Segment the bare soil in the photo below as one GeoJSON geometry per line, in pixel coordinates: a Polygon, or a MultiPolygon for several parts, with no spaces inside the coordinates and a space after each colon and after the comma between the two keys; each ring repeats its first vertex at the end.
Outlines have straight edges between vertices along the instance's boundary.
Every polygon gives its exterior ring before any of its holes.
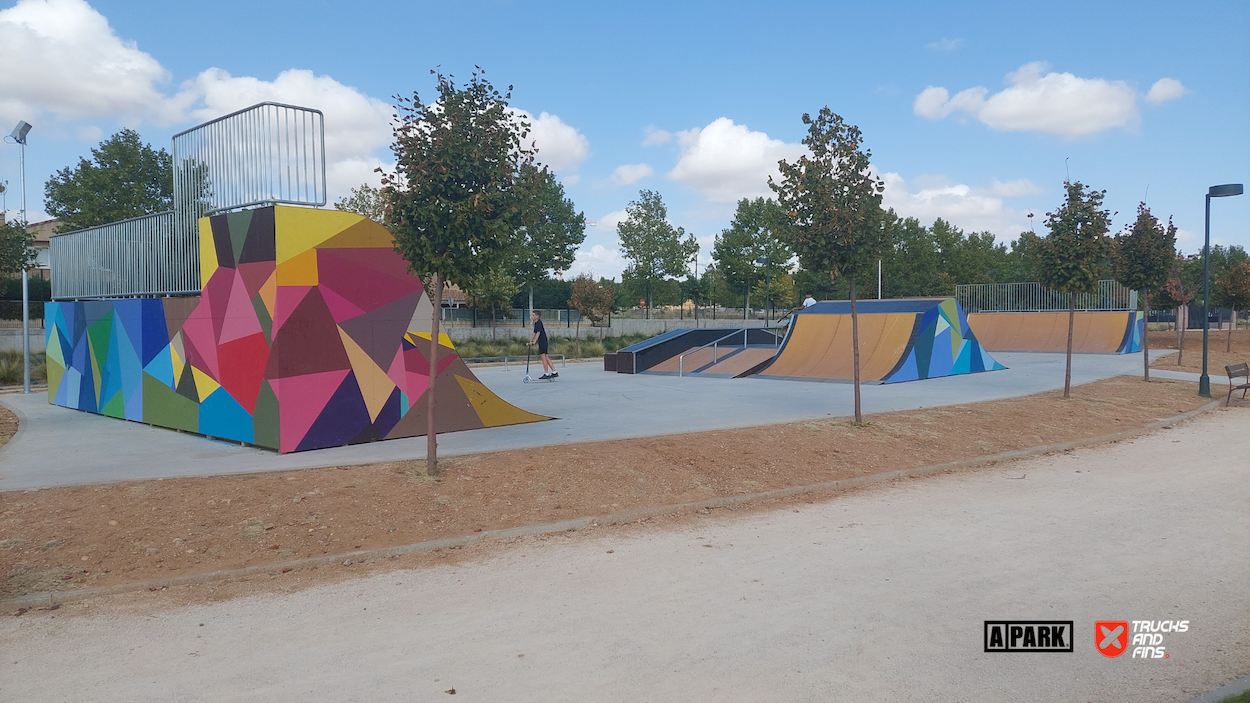
{"type": "Polygon", "coordinates": [[[1000,401],[870,415],[867,427],[855,427],[844,417],[771,426],[492,453],[443,460],[439,478],[426,476],[423,461],[231,476],[159,480],[0,493],[0,598],[285,562],[307,557],[402,545],[476,532],[811,484],[995,454],[1004,451],[1109,434],[1195,409],[1203,404],[1193,383],[1120,377],[1077,387],[1068,402],[1057,392],[1000,401]]]}
{"type": "MultiPolygon", "coordinates": [[[[1250,363],[1250,330],[1242,330],[1232,331],[1231,352],[1226,352],[1229,330],[1209,330],[1208,365],[1208,374],[1224,375],[1225,366],[1241,363],[1250,363]]],[[[1202,365],[1202,330],[1188,330],[1185,336],[1183,357],[1179,358],[1184,364],[1178,365],[1178,353],[1168,354],[1152,361],[1151,368],[1192,372],[1200,372],[1202,365]]],[[[1177,349],[1177,336],[1175,331],[1148,332],[1150,350],[1177,349]]]]}

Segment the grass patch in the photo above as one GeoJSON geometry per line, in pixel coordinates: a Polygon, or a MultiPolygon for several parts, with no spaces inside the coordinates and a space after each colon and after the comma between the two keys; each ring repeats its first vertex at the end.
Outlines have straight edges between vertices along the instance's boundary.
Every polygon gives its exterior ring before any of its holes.
{"type": "MultiPolygon", "coordinates": [[[[609,336],[602,338],[582,338],[579,349],[573,337],[549,336],[549,354],[563,354],[567,358],[597,358],[648,338],[649,335],[638,333],[629,335],[609,336]]],[[[494,340],[478,338],[470,338],[456,343],[457,353],[463,358],[494,357],[506,356],[523,357],[527,351],[525,340],[514,338],[501,338],[494,340]]]]}
{"type": "MultiPolygon", "coordinates": [[[[0,385],[14,385],[23,383],[23,353],[19,350],[5,350],[0,352],[0,385]]],[[[47,378],[45,353],[31,353],[31,383],[45,383],[47,378]]]]}

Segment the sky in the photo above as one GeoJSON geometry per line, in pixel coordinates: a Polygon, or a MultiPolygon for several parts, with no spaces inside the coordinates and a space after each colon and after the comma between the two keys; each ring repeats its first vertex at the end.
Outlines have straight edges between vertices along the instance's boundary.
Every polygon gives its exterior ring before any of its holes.
{"type": "MultiPolygon", "coordinates": [[[[884,204],[927,225],[939,216],[968,231],[991,231],[1004,243],[1031,227],[1044,234],[1044,214],[1061,204],[1066,177],[1105,191],[1115,232],[1131,222],[1143,198],[1157,216],[1175,218],[1182,252],[1201,251],[1208,186],[1250,180],[1250,1],[1229,3],[1200,12],[1179,3],[1134,2],[962,3],[649,2],[609,3],[466,0],[455,2],[145,2],[134,0],[0,0],[0,132],[23,120],[35,125],[28,138],[26,184],[30,222],[43,219],[43,183],[122,127],[135,128],[148,143],[168,149],[172,135],[211,118],[269,99],[324,111],[330,202],[389,166],[393,96],[433,97],[435,67],[463,81],[477,65],[498,88],[513,87],[511,104],[531,120],[539,159],[551,167],[591,226],[571,272],[618,278],[624,266],[614,227],[643,187],[663,195],[670,221],[698,238],[701,268],[709,263],[714,236],[730,223],[737,199],[770,195],[767,181],[779,161],[803,154],[803,115],[827,106],[862,129],[874,170],[886,183],[884,204]]],[[[1211,242],[1250,248],[1250,194],[1212,201],[1211,242]]],[[[0,182],[10,182],[5,204],[11,218],[20,207],[18,146],[0,145],[0,182]]]]}

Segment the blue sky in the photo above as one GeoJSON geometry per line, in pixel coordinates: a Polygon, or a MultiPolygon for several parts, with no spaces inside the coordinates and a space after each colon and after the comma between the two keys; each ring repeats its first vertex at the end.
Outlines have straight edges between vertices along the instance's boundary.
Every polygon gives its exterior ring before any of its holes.
{"type": "MultiPolygon", "coordinates": [[[[575,268],[615,277],[623,267],[613,226],[641,187],[658,190],[669,205],[670,220],[700,238],[706,265],[713,236],[728,224],[737,198],[767,194],[766,180],[777,160],[801,153],[802,115],[826,105],[863,129],[875,169],[887,181],[886,204],[928,223],[941,216],[968,230],[990,230],[1005,242],[1060,203],[1066,166],[1073,178],[1105,190],[1119,230],[1145,196],[1156,215],[1176,217],[1182,250],[1195,253],[1201,246],[1204,192],[1209,185],[1250,180],[1250,3],[1233,3],[1199,13],[1175,3],[788,3],[292,2],[151,3],[130,1],[25,0],[0,6],[0,122],[6,133],[19,118],[31,122],[27,183],[32,220],[40,216],[43,182],[122,126],[136,127],[147,141],[168,148],[170,135],[204,120],[266,99],[293,102],[325,111],[331,197],[374,177],[372,168],[389,163],[389,105],[395,93],[432,95],[431,67],[465,77],[477,63],[499,87],[514,84],[513,105],[534,117],[540,157],[557,169],[573,202],[594,222],[575,268]]],[[[1250,195],[1213,203],[1212,241],[1250,247],[1250,195]]],[[[0,181],[10,180],[8,210],[17,210],[17,147],[0,148],[0,181]]]]}

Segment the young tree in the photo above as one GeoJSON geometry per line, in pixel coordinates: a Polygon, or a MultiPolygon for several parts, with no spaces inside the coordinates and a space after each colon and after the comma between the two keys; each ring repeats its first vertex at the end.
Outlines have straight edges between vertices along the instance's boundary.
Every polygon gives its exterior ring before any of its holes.
{"type": "Polygon", "coordinates": [[[500,269],[495,269],[473,279],[464,291],[472,297],[474,307],[480,311],[489,311],[491,318],[492,342],[496,339],[498,312],[506,307],[511,307],[511,301],[518,289],[517,283],[507,272],[500,269]]]}
{"type": "Polygon", "coordinates": [[[433,305],[429,354],[429,388],[427,392],[427,462],[429,475],[437,475],[435,408],[440,306],[444,281],[468,288],[475,279],[492,273],[515,249],[515,224],[519,202],[515,190],[521,164],[532,156],[521,144],[529,125],[515,120],[507,109],[510,92],[501,95],[478,68],[461,88],[451,77],[436,73],[438,99],[432,104],[425,103],[415,91],[410,99],[398,96],[391,149],[396,159],[395,172],[383,174],[383,190],[390,209],[387,224],[395,237],[396,246],[414,274],[430,274],[433,305]]]}
{"type": "Polygon", "coordinates": [[[1110,246],[1107,234],[1110,224],[1110,211],[1101,208],[1106,191],[1095,191],[1078,182],[1066,181],[1064,185],[1066,192],[1064,203],[1053,212],[1047,214],[1045,223],[1051,233],[1037,243],[1037,253],[1041,283],[1046,287],[1069,294],[1069,325],[1066,356],[1064,399],[1070,398],[1073,332],[1075,313],[1075,294],[1094,293],[1098,287],[1099,269],[1110,254],[1110,246]]]}
{"type": "Polygon", "coordinates": [[[142,142],[138,133],[124,128],[92,149],[92,161],[80,158],[77,168],[62,168],[45,185],[45,210],[60,221],[57,231],[64,232],[96,226],[170,209],[172,205],[173,187],[172,158],[164,149],[154,150],[142,142]]]}
{"type": "Polygon", "coordinates": [[[738,202],[734,218],[728,228],[715,238],[712,256],[727,283],[743,293],[743,308],[750,308],[750,293],[757,283],[766,278],[766,266],[756,263],[762,258],[767,257],[767,268],[777,270],[785,266],[794,255],[776,231],[783,220],[780,208],[775,200],[760,197],[753,200],[744,198],[738,202]]]}
{"type": "Polygon", "coordinates": [[[1187,260],[1182,256],[1177,256],[1172,263],[1164,289],[1166,297],[1176,308],[1175,321],[1178,351],[1177,358],[1177,365],[1182,366],[1185,335],[1188,327],[1188,307],[1195,295],[1196,286],[1185,273],[1187,260]]]}
{"type": "Polygon", "coordinates": [[[614,292],[611,287],[596,281],[591,273],[581,273],[572,281],[572,295],[568,301],[568,305],[579,312],[575,335],[576,353],[580,358],[580,322],[583,317],[590,319],[593,323],[597,323],[606,317],[611,310],[614,300],[614,292]]]}
{"type": "Polygon", "coordinates": [[[1231,264],[1216,281],[1219,291],[1224,302],[1231,308],[1232,318],[1226,343],[1226,352],[1231,352],[1231,342],[1233,330],[1236,326],[1236,311],[1250,309],[1250,261],[1243,260],[1231,264]]]}
{"type": "Polygon", "coordinates": [[[355,213],[368,218],[380,224],[386,222],[386,212],[387,206],[383,190],[366,183],[351,189],[350,195],[339,199],[333,204],[336,210],[355,213]]]}
{"type": "Polygon", "coordinates": [[[640,191],[638,200],[631,201],[626,208],[626,219],[618,224],[617,229],[621,248],[625,258],[631,262],[625,272],[625,276],[645,283],[646,314],[649,319],[653,302],[651,292],[653,282],[664,277],[676,277],[684,274],[697,249],[693,236],[686,237],[684,228],[672,226],[667,220],[667,211],[659,193],[645,189],[640,191]]]}
{"type": "MultiPolygon", "coordinates": [[[[1115,236],[1113,247],[1113,264],[1116,280],[1127,288],[1140,291],[1144,313],[1148,315],[1150,310],[1149,301],[1150,291],[1162,289],[1166,285],[1168,274],[1175,259],[1175,242],[1177,229],[1170,219],[1166,229],[1152,213],[1143,201],[1138,207],[1137,217],[1131,228],[1115,236]]],[[[1144,380],[1149,382],[1149,352],[1148,335],[1143,333],[1143,350],[1144,380]]]]}
{"type": "Polygon", "coordinates": [[[782,182],[769,181],[784,214],[783,235],[805,269],[830,272],[831,280],[839,275],[848,277],[851,307],[854,380],[854,411],[856,424],[862,424],[855,278],[865,276],[873,270],[887,243],[882,221],[881,203],[884,183],[869,172],[870,151],[861,149],[863,137],[858,127],[847,123],[825,106],[814,119],[807,113],[801,118],[809,127],[807,136],[802,140],[811,154],[800,156],[796,163],[778,162],[782,182]]]}
{"type": "Polygon", "coordinates": [[[517,189],[519,201],[515,222],[516,232],[514,255],[509,266],[511,276],[520,284],[529,287],[529,311],[533,310],[534,285],[549,276],[550,272],[567,270],[572,264],[578,248],[585,238],[585,215],[577,211],[571,200],[567,199],[562,185],[547,167],[524,162],[520,168],[517,189]]]}
{"type": "Polygon", "coordinates": [[[0,275],[14,275],[31,266],[35,260],[36,252],[33,247],[34,236],[29,234],[23,223],[14,221],[0,223],[0,275]]]}

